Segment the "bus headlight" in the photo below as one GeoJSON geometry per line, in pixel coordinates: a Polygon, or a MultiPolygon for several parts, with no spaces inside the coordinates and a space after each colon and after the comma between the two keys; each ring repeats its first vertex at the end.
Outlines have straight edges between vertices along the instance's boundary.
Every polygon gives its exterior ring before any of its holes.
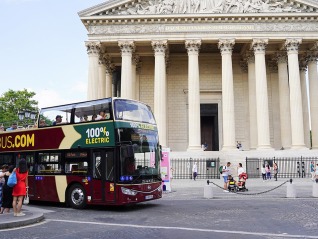
{"type": "Polygon", "coordinates": [[[123,194],[128,195],[134,196],[138,193],[135,191],[127,188],[121,187],[121,190],[123,194]]]}

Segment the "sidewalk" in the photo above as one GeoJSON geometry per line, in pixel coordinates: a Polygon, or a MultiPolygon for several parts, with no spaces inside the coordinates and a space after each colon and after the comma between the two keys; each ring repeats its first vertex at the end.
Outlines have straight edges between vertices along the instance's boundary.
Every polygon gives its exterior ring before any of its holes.
{"type": "MultiPolygon", "coordinates": [[[[209,179],[211,186],[212,184],[213,197],[214,198],[210,200],[219,199],[231,199],[235,198],[254,199],[260,198],[273,199],[286,199],[287,193],[287,184],[290,184],[289,179],[285,178],[279,178],[277,182],[273,179],[264,181],[261,179],[257,179],[253,178],[246,181],[246,187],[248,191],[236,193],[223,192],[223,179],[209,179]]],[[[204,199],[204,188],[207,184],[207,179],[199,179],[195,181],[188,179],[173,179],[171,183],[172,192],[165,192],[163,198],[165,200],[193,200],[197,199],[199,200],[204,199]]],[[[292,180],[296,190],[296,198],[300,199],[301,198],[305,199],[312,198],[313,185],[316,184],[309,178],[297,178],[292,180]]]]}
{"type": "Polygon", "coordinates": [[[10,210],[11,212],[7,214],[6,213],[2,214],[0,214],[0,230],[30,225],[36,223],[41,222],[44,218],[44,217],[43,213],[36,210],[36,208],[24,205],[23,206],[21,211],[27,215],[20,217],[14,217],[13,214],[13,209],[10,210]]]}

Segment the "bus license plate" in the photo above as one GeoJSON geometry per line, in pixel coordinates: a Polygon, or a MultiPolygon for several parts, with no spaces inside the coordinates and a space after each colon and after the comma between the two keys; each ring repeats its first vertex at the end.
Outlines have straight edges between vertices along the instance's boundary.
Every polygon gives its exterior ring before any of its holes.
{"type": "Polygon", "coordinates": [[[149,195],[145,196],[145,199],[148,200],[153,198],[153,195],[149,195]]]}

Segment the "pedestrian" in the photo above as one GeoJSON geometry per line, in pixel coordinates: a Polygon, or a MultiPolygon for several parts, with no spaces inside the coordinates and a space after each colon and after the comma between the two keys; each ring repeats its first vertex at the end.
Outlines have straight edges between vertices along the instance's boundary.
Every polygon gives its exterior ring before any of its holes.
{"type": "Polygon", "coordinates": [[[267,164],[265,169],[266,173],[266,177],[267,179],[271,179],[271,169],[269,164],[267,164]]]}
{"type": "Polygon", "coordinates": [[[27,164],[25,159],[21,159],[18,164],[18,168],[14,168],[13,171],[16,172],[17,180],[17,184],[13,187],[13,191],[12,193],[13,197],[13,201],[12,204],[14,212],[14,216],[25,216],[25,214],[21,212],[22,205],[23,199],[26,195],[26,192],[28,188],[28,173],[27,164]]]}
{"type": "Polygon", "coordinates": [[[5,182],[3,186],[2,204],[1,211],[0,209],[0,214],[6,213],[10,213],[10,208],[12,208],[12,204],[13,200],[12,192],[13,188],[8,186],[7,183],[9,177],[13,170],[13,166],[4,165],[5,167],[6,172],[4,173],[3,177],[5,180],[5,182]]]}
{"type": "Polygon", "coordinates": [[[228,161],[226,166],[223,166],[222,171],[222,175],[224,183],[224,192],[228,192],[228,177],[230,174],[230,169],[231,163],[229,162],[228,161]]]}
{"type": "Polygon", "coordinates": [[[274,163],[273,168],[275,181],[277,181],[278,168],[277,163],[274,163]]]}
{"type": "Polygon", "coordinates": [[[240,175],[243,173],[245,173],[245,169],[243,168],[242,163],[239,163],[239,165],[237,171],[238,177],[240,180],[240,175]]]}
{"type": "Polygon", "coordinates": [[[197,163],[195,162],[192,169],[193,175],[193,179],[196,180],[198,170],[197,165],[197,163]]]}
{"type": "Polygon", "coordinates": [[[170,169],[170,182],[172,182],[173,177],[174,169],[172,166],[170,169]]]}
{"type": "Polygon", "coordinates": [[[312,182],[313,181],[315,180],[315,166],[313,160],[310,164],[310,169],[312,182]]]}
{"type": "Polygon", "coordinates": [[[261,170],[263,182],[266,180],[266,173],[265,164],[263,164],[261,170]]]}
{"type": "Polygon", "coordinates": [[[318,163],[317,163],[315,171],[315,178],[317,181],[318,177],[318,163]]]}

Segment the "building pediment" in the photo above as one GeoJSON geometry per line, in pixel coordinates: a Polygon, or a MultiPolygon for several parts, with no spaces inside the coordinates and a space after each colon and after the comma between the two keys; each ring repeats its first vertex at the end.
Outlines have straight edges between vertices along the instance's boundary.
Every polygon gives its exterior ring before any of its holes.
{"type": "Polygon", "coordinates": [[[314,13],[318,12],[318,0],[300,0],[296,1],[290,0],[112,0],[106,2],[82,11],[78,13],[81,18],[89,17],[125,15],[164,15],[187,14],[231,14],[266,13],[272,14],[275,13],[314,13]]]}

